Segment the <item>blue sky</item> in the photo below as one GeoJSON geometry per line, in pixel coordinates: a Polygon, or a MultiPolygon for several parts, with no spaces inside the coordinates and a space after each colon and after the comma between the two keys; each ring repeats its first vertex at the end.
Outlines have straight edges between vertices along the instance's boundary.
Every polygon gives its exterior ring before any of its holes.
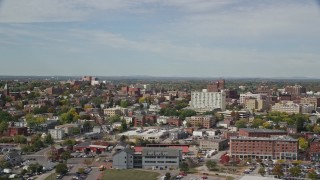
{"type": "Polygon", "coordinates": [[[0,75],[99,75],[110,76],[119,75],[123,76],[138,75],[166,76],[209,77],[320,77],[320,13],[319,3],[314,0],[179,0],[30,0],[26,1],[16,0],[0,0],[0,75]]]}

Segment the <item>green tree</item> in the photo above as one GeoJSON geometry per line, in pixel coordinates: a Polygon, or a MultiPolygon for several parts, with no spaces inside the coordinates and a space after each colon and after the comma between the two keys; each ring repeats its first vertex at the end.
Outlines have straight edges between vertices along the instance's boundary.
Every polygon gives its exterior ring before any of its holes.
{"type": "Polygon", "coordinates": [[[281,165],[282,164],[276,164],[273,169],[273,174],[279,177],[282,177],[283,175],[283,169],[281,165]]]}
{"type": "Polygon", "coordinates": [[[90,130],[92,127],[92,123],[91,125],[90,121],[85,121],[83,125],[83,128],[85,132],[91,131],[90,130]]]}
{"type": "Polygon", "coordinates": [[[80,134],[81,130],[79,129],[81,128],[76,127],[72,128],[71,133],[71,134],[75,135],[80,134]]]}
{"type": "Polygon", "coordinates": [[[236,121],[235,126],[238,128],[246,128],[247,126],[247,120],[243,119],[236,121]]]}
{"type": "Polygon", "coordinates": [[[125,100],[121,100],[120,105],[122,108],[127,108],[129,106],[129,102],[125,100]]]}
{"type": "Polygon", "coordinates": [[[0,121],[5,121],[6,122],[13,121],[14,120],[13,116],[9,113],[5,111],[0,110],[0,121]]]}
{"type": "Polygon", "coordinates": [[[19,135],[17,135],[13,137],[14,142],[17,143],[26,144],[27,142],[27,138],[25,136],[19,135]]]}
{"type": "Polygon", "coordinates": [[[265,169],[266,168],[262,167],[258,170],[258,173],[262,176],[264,176],[266,173],[265,169]]]}
{"type": "Polygon", "coordinates": [[[314,170],[310,170],[312,171],[309,171],[308,176],[309,179],[313,180],[317,180],[318,178],[318,177],[315,171],[314,170]]]}
{"type": "Polygon", "coordinates": [[[168,171],[165,175],[165,180],[170,180],[171,176],[171,175],[168,171]]]}
{"type": "Polygon", "coordinates": [[[300,149],[304,151],[305,150],[308,148],[308,142],[305,138],[301,137],[298,139],[299,147],[300,149]]]}
{"type": "Polygon", "coordinates": [[[61,114],[60,119],[62,124],[74,122],[80,118],[80,117],[74,108],[71,108],[68,112],[64,113],[61,114]]]}
{"type": "Polygon", "coordinates": [[[28,168],[28,171],[32,173],[38,172],[42,172],[43,170],[43,166],[38,163],[34,163],[36,164],[30,164],[28,168]]]}
{"type": "Polygon", "coordinates": [[[65,151],[61,153],[61,158],[66,161],[71,158],[72,158],[71,153],[69,151],[65,151]]]}
{"type": "Polygon", "coordinates": [[[121,120],[121,119],[120,115],[115,115],[108,118],[108,120],[112,123],[116,122],[120,122],[121,120]]]}
{"type": "Polygon", "coordinates": [[[121,124],[120,131],[121,132],[123,132],[127,131],[128,127],[127,126],[126,121],[123,120],[121,124]]]}
{"type": "Polygon", "coordinates": [[[199,122],[198,121],[195,125],[196,127],[201,128],[202,126],[203,125],[199,122]]]}
{"type": "Polygon", "coordinates": [[[77,142],[73,139],[67,139],[63,141],[63,145],[70,146],[74,146],[76,143],[77,142]]]}
{"type": "Polygon", "coordinates": [[[297,177],[300,175],[301,171],[300,167],[296,166],[295,166],[291,168],[290,167],[289,171],[292,176],[297,177]]]}
{"type": "Polygon", "coordinates": [[[272,128],[272,124],[268,122],[264,122],[263,125],[264,128],[267,129],[271,129],[272,128]]]}
{"type": "Polygon", "coordinates": [[[124,142],[129,138],[127,136],[123,135],[120,137],[120,141],[123,142],[124,142]]]}
{"type": "Polygon", "coordinates": [[[60,164],[56,165],[56,173],[59,174],[66,174],[68,172],[68,168],[66,164],[62,163],[58,163],[60,164]]]}
{"type": "Polygon", "coordinates": [[[186,162],[182,162],[180,165],[180,171],[187,172],[189,171],[189,166],[186,162]]]}
{"type": "Polygon", "coordinates": [[[206,163],[207,168],[211,171],[212,171],[213,169],[214,171],[217,166],[217,162],[212,160],[208,160],[206,163]]]}
{"type": "Polygon", "coordinates": [[[51,135],[52,134],[48,134],[44,139],[44,143],[52,145],[50,144],[54,144],[54,141],[51,135]]]}
{"type": "Polygon", "coordinates": [[[259,128],[257,127],[262,126],[265,121],[261,119],[257,118],[253,120],[252,123],[251,127],[254,128],[259,128]]]}
{"type": "Polygon", "coordinates": [[[6,130],[7,132],[8,127],[8,123],[6,121],[2,121],[1,123],[0,121],[0,134],[3,134],[6,130]]]}
{"type": "Polygon", "coordinates": [[[12,166],[9,162],[2,158],[0,160],[0,168],[4,169],[5,168],[11,168],[12,166]]]}
{"type": "Polygon", "coordinates": [[[78,172],[81,174],[84,174],[85,173],[85,169],[83,168],[78,168],[78,172]]]}

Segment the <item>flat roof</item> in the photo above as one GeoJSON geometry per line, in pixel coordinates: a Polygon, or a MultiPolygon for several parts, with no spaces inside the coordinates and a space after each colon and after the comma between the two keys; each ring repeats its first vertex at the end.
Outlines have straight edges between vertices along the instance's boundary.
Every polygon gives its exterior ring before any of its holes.
{"type": "Polygon", "coordinates": [[[275,180],[275,178],[264,177],[258,176],[244,176],[239,180],[275,180]]]}
{"type": "Polygon", "coordinates": [[[289,136],[274,136],[269,138],[267,137],[251,137],[239,136],[235,137],[237,136],[233,136],[229,138],[231,139],[229,140],[258,140],[273,141],[288,141],[297,142],[298,140],[293,138],[289,136]]]}
{"type": "Polygon", "coordinates": [[[166,130],[151,129],[145,130],[141,130],[142,129],[138,130],[133,130],[129,131],[119,134],[121,137],[122,135],[129,136],[150,136],[159,137],[163,135],[163,134],[169,132],[166,130]]]}
{"type": "Polygon", "coordinates": [[[238,130],[243,130],[249,132],[257,132],[270,133],[281,132],[286,133],[286,131],[282,130],[277,130],[269,129],[265,129],[251,128],[241,128],[238,130]]]}

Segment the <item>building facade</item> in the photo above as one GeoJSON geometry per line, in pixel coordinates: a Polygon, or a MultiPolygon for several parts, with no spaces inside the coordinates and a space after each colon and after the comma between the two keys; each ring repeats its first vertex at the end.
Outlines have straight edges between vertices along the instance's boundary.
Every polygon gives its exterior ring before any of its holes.
{"type": "Polygon", "coordinates": [[[294,103],[291,101],[283,101],[285,102],[275,103],[276,104],[272,106],[272,111],[284,112],[289,114],[296,113],[300,113],[301,111],[301,106],[298,104],[294,103]]]}
{"type": "Polygon", "coordinates": [[[200,140],[200,143],[199,148],[203,150],[213,150],[220,151],[226,149],[228,146],[229,140],[227,139],[209,139],[207,140],[200,140]]]}
{"type": "Polygon", "coordinates": [[[288,136],[275,136],[270,138],[262,137],[230,137],[230,155],[235,158],[249,158],[270,159],[286,159],[297,160],[298,156],[298,140],[292,138],[288,136]]]}
{"type": "Polygon", "coordinates": [[[52,138],[56,140],[60,140],[64,138],[65,137],[65,133],[64,129],[49,129],[49,132],[52,138]]]}
{"type": "Polygon", "coordinates": [[[182,150],[180,149],[167,148],[163,148],[159,147],[160,148],[152,147],[144,147],[142,151],[142,167],[145,169],[168,169],[172,168],[174,169],[178,169],[180,164],[182,161],[182,150]]]}
{"type": "Polygon", "coordinates": [[[310,160],[313,162],[320,162],[320,139],[318,138],[313,138],[310,143],[310,151],[309,149],[310,160]]]}
{"type": "Polygon", "coordinates": [[[203,90],[202,92],[195,91],[191,92],[191,99],[190,104],[191,108],[200,109],[206,109],[210,110],[217,109],[225,110],[226,106],[226,93],[222,91],[220,92],[207,92],[207,90],[203,90]]]}
{"type": "Polygon", "coordinates": [[[195,127],[200,126],[204,128],[207,128],[208,129],[215,125],[215,117],[211,115],[206,115],[208,116],[192,116],[188,118],[186,118],[186,121],[190,123],[191,125],[191,126],[195,127]]]}

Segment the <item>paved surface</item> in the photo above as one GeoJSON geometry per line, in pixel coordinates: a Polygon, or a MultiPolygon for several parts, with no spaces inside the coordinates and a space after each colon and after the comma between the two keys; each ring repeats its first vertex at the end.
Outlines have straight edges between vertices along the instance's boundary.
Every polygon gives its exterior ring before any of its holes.
{"type": "Polygon", "coordinates": [[[49,161],[48,157],[48,153],[51,149],[52,148],[48,147],[46,148],[45,148],[33,154],[27,155],[22,155],[22,157],[24,160],[32,158],[36,159],[34,160],[30,160],[29,164],[33,163],[37,163],[37,162],[41,165],[47,168],[52,167],[56,164],[58,163],[54,163],[50,161],[49,161]]]}

